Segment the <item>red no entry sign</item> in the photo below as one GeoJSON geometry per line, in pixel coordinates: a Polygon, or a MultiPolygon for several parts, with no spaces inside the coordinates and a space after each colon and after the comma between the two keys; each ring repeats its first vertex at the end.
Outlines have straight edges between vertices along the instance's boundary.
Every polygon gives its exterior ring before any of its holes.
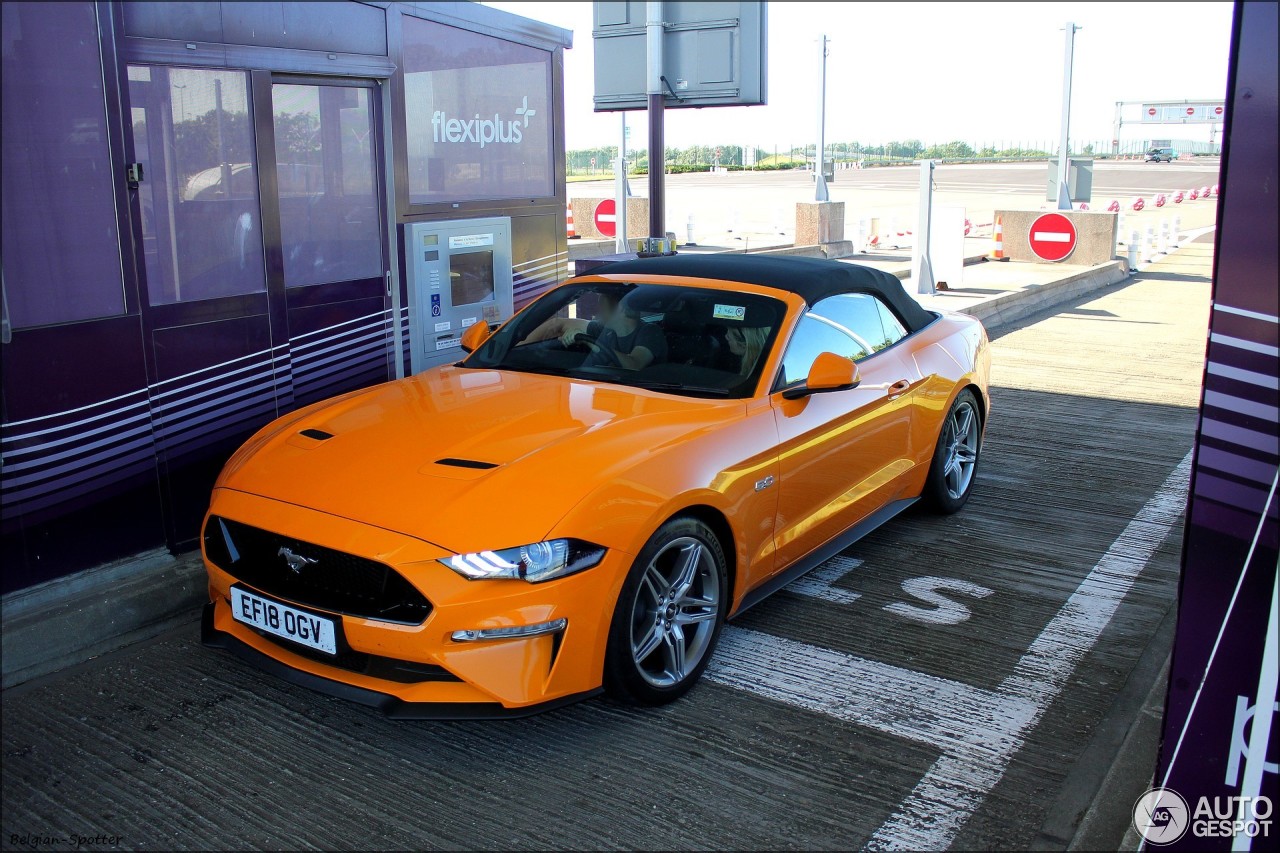
{"type": "Polygon", "coordinates": [[[1222,115],[1225,109],[1221,106],[1216,106],[1214,109],[1214,115],[1222,115]]]}
{"type": "Polygon", "coordinates": [[[1056,213],[1047,213],[1034,220],[1029,231],[1029,244],[1032,251],[1036,256],[1044,260],[1054,262],[1060,261],[1071,255],[1077,244],[1077,233],[1074,225],[1066,216],[1056,213]]]}
{"type": "Polygon", "coordinates": [[[616,233],[616,204],[614,199],[604,199],[597,204],[594,211],[594,223],[597,231],[605,237],[614,237],[616,233]]]}
{"type": "Polygon", "coordinates": [[[1153,116],[1157,115],[1157,110],[1153,107],[1148,109],[1148,115],[1153,116]]]}
{"type": "Polygon", "coordinates": [[[1194,107],[1187,107],[1186,109],[1186,113],[1189,117],[1190,116],[1194,115],[1195,109],[1194,107]]]}

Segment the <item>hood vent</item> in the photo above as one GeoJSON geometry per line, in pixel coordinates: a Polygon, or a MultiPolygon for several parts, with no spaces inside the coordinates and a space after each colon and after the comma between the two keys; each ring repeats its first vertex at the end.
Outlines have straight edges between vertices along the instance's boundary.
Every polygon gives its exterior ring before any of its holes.
{"type": "Polygon", "coordinates": [[[326,440],[333,437],[333,434],[317,429],[310,428],[300,431],[300,434],[307,437],[321,441],[326,440]]]}
{"type": "Polygon", "coordinates": [[[443,458],[436,460],[436,464],[471,469],[491,469],[499,466],[495,463],[453,458],[443,458]]]}

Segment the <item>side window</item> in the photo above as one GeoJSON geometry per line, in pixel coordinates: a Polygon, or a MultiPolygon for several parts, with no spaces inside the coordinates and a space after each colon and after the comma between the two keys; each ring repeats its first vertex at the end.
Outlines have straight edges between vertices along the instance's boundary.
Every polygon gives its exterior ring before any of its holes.
{"type": "Polygon", "coordinates": [[[870,350],[848,334],[837,324],[811,311],[801,319],[783,357],[778,386],[782,387],[805,379],[815,359],[821,352],[831,352],[856,360],[870,354],[870,350]]]}
{"type": "Polygon", "coordinates": [[[871,297],[877,303],[885,335],[885,346],[889,346],[906,336],[906,329],[898,319],[886,305],[878,299],[871,297]]]}
{"type": "Polygon", "coordinates": [[[103,94],[97,18],[94,3],[0,3],[3,45],[0,69],[3,142],[0,166],[3,200],[0,230],[5,318],[14,329],[121,315],[126,309],[115,201],[115,172],[108,141],[108,116],[103,94]]]}
{"type": "Polygon", "coordinates": [[[810,313],[826,318],[846,330],[868,350],[857,358],[863,358],[890,346],[905,336],[906,330],[884,303],[874,295],[863,293],[854,293],[830,297],[816,304],[810,313]]]}
{"type": "Polygon", "coordinates": [[[137,65],[128,66],[134,149],[145,170],[139,190],[147,287],[151,306],[263,292],[266,285],[259,217],[258,188],[247,72],[237,71],[137,65]]]}

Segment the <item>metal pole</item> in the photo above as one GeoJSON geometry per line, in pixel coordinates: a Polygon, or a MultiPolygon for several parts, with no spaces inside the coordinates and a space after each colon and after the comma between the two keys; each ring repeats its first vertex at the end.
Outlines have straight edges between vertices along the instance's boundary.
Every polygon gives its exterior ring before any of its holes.
{"type": "Polygon", "coordinates": [[[665,203],[664,188],[665,166],[664,119],[664,96],[662,91],[663,59],[663,2],[659,0],[649,0],[646,5],[647,85],[648,100],[647,105],[649,128],[649,228],[651,238],[665,238],[665,203]]]}
{"type": "Polygon", "coordinates": [[[820,76],[820,94],[818,114],[818,124],[817,147],[815,157],[815,200],[819,202],[829,201],[829,195],[824,173],[825,120],[826,84],[826,65],[828,37],[824,34],[820,37],[821,53],[820,76]]]}
{"type": "Polygon", "coordinates": [[[621,126],[618,156],[615,163],[615,251],[620,254],[628,251],[627,221],[628,217],[627,195],[626,154],[626,142],[627,132],[626,111],[620,111],[621,126]]]}
{"type": "Polygon", "coordinates": [[[1065,49],[1060,148],[1059,153],[1057,206],[1058,210],[1070,210],[1072,206],[1069,190],[1069,151],[1068,146],[1071,97],[1074,33],[1081,28],[1068,21],[1065,27],[1065,49]]]}
{"type": "Polygon", "coordinates": [[[931,261],[931,222],[934,161],[930,160],[921,160],[919,192],[919,208],[918,223],[913,250],[912,276],[916,284],[917,293],[926,295],[935,293],[935,279],[931,261]]]}
{"type": "Polygon", "coordinates": [[[1111,153],[1114,155],[1119,153],[1119,140],[1122,127],[1122,110],[1123,102],[1116,102],[1113,129],[1113,139],[1111,153]]]}

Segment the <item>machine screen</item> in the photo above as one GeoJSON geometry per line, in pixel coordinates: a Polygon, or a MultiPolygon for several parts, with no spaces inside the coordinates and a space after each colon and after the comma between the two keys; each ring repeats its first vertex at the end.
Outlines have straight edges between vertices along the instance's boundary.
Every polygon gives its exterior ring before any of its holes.
{"type": "Polygon", "coordinates": [[[455,307],[493,300],[495,286],[493,272],[493,252],[487,250],[450,255],[450,281],[451,303],[455,307]]]}

